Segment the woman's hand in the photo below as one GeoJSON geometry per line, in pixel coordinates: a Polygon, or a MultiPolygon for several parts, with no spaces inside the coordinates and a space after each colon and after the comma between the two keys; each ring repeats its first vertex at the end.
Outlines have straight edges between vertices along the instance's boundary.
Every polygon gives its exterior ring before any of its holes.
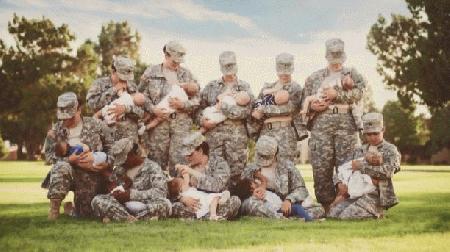
{"type": "Polygon", "coordinates": [[[183,196],[182,198],[181,196],[180,202],[182,203],[189,209],[193,212],[195,212],[201,207],[199,199],[197,199],[187,196],[183,196]]]}
{"type": "Polygon", "coordinates": [[[211,120],[207,119],[203,119],[202,122],[202,126],[207,129],[209,130],[214,128],[214,126],[215,128],[217,124],[211,120]]]}
{"type": "Polygon", "coordinates": [[[362,166],[362,162],[359,160],[352,160],[352,171],[356,171],[361,169],[362,166]]]}
{"type": "Polygon", "coordinates": [[[182,102],[179,98],[175,97],[170,97],[169,99],[169,103],[170,107],[177,110],[181,110],[184,109],[185,105],[184,102],[182,102]]]}
{"type": "Polygon", "coordinates": [[[282,211],[284,216],[287,217],[289,217],[291,213],[291,206],[292,204],[290,200],[284,200],[281,207],[281,211],[282,211]]]}
{"type": "Polygon", "coordinates": [[[116,120],[117,120],[122,117],[125,113],[125,105],[113,105],[115,106],[109,109],[108,108],[108,113],[113,114],[115,119],[116,120]]]}

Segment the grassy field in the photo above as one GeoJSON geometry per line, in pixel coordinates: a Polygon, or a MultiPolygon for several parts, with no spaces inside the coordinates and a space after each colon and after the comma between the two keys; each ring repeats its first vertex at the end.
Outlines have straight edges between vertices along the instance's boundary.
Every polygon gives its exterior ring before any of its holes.
{"type": "MultiPolygon", "coordinates": [[[[48,207],[46,199],[46,191],[40,188],[40,182],[50,167],[38,162],[0,162],[0,251],[186,251],[319,251],[447,251],[450,245],[450,166],[404,166],[394,179],[395,187],[401,203],[389,211],[387,218],[380,220],[356,221],[345,221],[329,220],[319,223],[305,223],[289,220],[266,220],[254,218],[243,218],[238,221],[214,223],[197,221],[170,220],[143,222],[132,224],[114,223],[105,225],[96,220],[77,220],[64,217],[55,222],[48,222],[46,218],[48,207]]],[[[310,166],[300,166],[301,171],[307,182],[308,189],[312,192],[312,175],[310,166]]]]}

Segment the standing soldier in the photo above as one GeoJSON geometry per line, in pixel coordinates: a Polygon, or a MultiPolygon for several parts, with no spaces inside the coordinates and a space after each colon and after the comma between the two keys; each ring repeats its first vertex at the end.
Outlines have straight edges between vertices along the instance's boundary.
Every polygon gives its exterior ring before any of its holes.
{"type": "Polygon", "coordinates": [[[311,138],[309,142],[309,147],[311,155],[311,163],[313,168],[314,186],[317,200],[328,210],[336,195],[335,189],[333,183],[333,173],[335,168],[351,158],[357,144],[358,139],[356,122],[352,114],[352,106],[359,102],[362,98],[366,86],[366,82],[360,74],[353,68],[349,68],[342,66],[346,59],[346,55],[344,51],[344,42],[340,39],[331,39],[326,42],[326,58],[328,61],[328,67],[315,72],[307,78],[303,92],[303,98],[314,95],[318,96],[311,103],[310,108],[315,115],[310,123],[311,127],[311,138]]]}
{"type": "Polygon", "coordinates": [[[199,86],[194,79],[190,71],[179,65],[183,62],[186,51],[182,45],[174,41],[170,41],[163,48],[165,59],[162,64],[155,65],[145,70],[139,86],[139,91],[143,93],[145,97],[145,111],[152,117],[159,118],[161,122],[155,127],[148,131],[144,141],[149,152],[149,158],[155,161],[165,170],[172,169],[175,164],[180,163],[184,163],[184,159],[179,152],[179,146],[182,138],[192,129],[193,121],[193,116],[199,105],[199,86]],[[170,114],[166,111],[156,106],[170,91],[173,85],[179,85],[184,89],[191,88],[195,85],[197,92],[190,96],[188,100],[184,102],[176,97],[169,98],[170,107],[177,111],[170,114]]]}
{"type": "Polygon", "coordinates": [[[220,155],[227,161],[231,171],[231,175],[229,189],[233,195],[235,195],[234,188],[246,164],[247,158],[247,143],[248,139],[246,127],[246,120],[250,115],[253,96],[248,83],[237,78],[237,65],[235,52],[225,51],[219,55],[219,63],[223,76],[216,80],[209,82],[202,91],[200,97],[200,108],[203,109],[210,106],[220,106],[218,109],[224,114],[225,120],[219,123],[202,116],[200,120],[202,128],[205,129],[208,144],[210,148],[210,156],[216,155],[220,155]],[[246,105],[237,103],[231,104],[220,101],[229,95],[235,99],[242,99],[242,95],[247,97],[246,105]]]}
{"type": "MultiPolygon", "coordinates": [[[[134,78],[134,62],[129,58],[121,56],[118,56],[113,58],[113,62],[111,68],[111,75],[97,79],[94,82],[88,91],[86,99],[88,107],[95,113],[99,112],[104,107],[110,104],[119,97],[120,92],[128,92],[129,94],[133,94],[137,93],[137,87],[133,80],[134,78]]],[[[114,130],[114,139],[117,140],[127,137],[132,137],[136,142],[138,138],[138,119],[143,117],[144,113],[143,109],[136,105],[120,105],[116,104],[109,112],[115,115],[117,121],[112,127],[114,130]]]]}
{"type": "Polygon", "coordinates": [[[113,140],[111,131],[103,122],[91,117],[81,117],[81,104],[78,103],[76,94],[72,92],[68,92],[59,96],[57,104],[58,109],[57,114],[58,121],[48,133],[45,142],[45,155],[47,162],[54,164],[50,172],[50,180],[47,197],[50,201],[50,209],[48,217],[51,220],[58,219],[61,202],[70,190],[74,190],[75,211],[75,215],[79,217],[92,217],[91,201],[97,193],[101,192],[102,178],[100,171],[112,165],[113,158],[107,154],[107,163],[97,166],[93,166],[93,152],[105,152],[109,154],[113,140]],[[68,157],[57,157],[55,153],[55,147],[58,141],[63,141],[73,146],[79,144],[84,144],[88,146],[90,150],[89,152],[84,152],[78,155],[73,154],[68,157]]]}
{"type": "Polygon", "coordinates": [[[258,127],[262,127],[259,136],[267,135],[277,139],[279,150],[278,156],[281,160],[286,159],[294,162],[297,146],[297,140],[300,140],[296,132],[292,122],[294,118],[298,114],[301,104],[302,94],[302,90],[299,84],[292,80],[291,76],[294,70],[294,59],[293,55],[286,53],[281,53],[276,58],[276,69],[278,77],[277,81],[270,83],[265,83],[254,106],[255,108],[252,114],[253,118],[256,119],[258,127]]]}

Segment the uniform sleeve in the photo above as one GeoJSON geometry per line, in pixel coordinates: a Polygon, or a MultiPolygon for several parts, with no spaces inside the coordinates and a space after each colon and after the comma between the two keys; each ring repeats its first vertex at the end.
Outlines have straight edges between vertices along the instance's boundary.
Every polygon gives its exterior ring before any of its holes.
{"type": "Polygon", "coordinates": [[[376,178],[384,180],[392,177],[394,173],[400,170],[400,164],[401,156],[396,147],[392,147],[387,151],[383,153],[383,164],[378,166],[370,165],[364,158],[362,169],[361,167],[361,172],[370,176],[376,178]]]}
{"type": "Polygon", "coordinates": [[[350,90],[344,90],[342,86],[337,86],[336,89],[337,93],[337,97],[335,98],[335,102],[341,104],[350,104],[359,102],[362,98],[367,84],[366,80],[354,69],[352,68],[350,72],[352,78],[354,82],[354,87],[350,90]]]}
{"type": "Polygon", "coordinates": [[[148,175],[150,178],[146,180],[149,185],[145,186],[148,190],[142,190],[130,189],[130,200],[135,200],[139,201],[141,200],[166,198],[168,191],[167,184],[167,180],[160,167],[156,164],[151,164],[151,168],[149,170],[148,175]]]}
{"type": "Polygon", "coordinates": [[[112,147],[114,143],[114,139],[113,130],[107,126],[105,122],[103,121],[97,120],[97,123],[99,123],[101,132],[100,131],[103,148],[103,150],[102,151],[106,153],[107,157],[107,162],[112,165],[113,164],[114,158],[111,152],[112,147]]]}
{"type": "Polygon", "coordinates": [[[151,78],[145,72],[144,74],[141,78],[140,84],[138,86],[138,91],[143,94],[145,98],[144,107],[144,111],[150,114],[151,115],[153,115],[153,110],[154,106],[155,106],[150,98],[151,78]]]}
{"type": "Polygon", "coordinates": [[[253,94],[249,88],[247,92],[250,98],[250,103],[245,106],[234,105],[230,105],[225,103],[222,103],[221,109],[223,113],[227,118],[232,120],[241,119],[245,119],[250,116],[252,108],[252,105],[254,98],[253,94]]]}
{"type": "Polygon", "coordinates": [[[197,181],[197,187],[198,189],[210,192],[221,192],[225,190],[227,186],[230,176],[230,169],[228,163],[220,157],[218,157],[212,162],[210,162],[207,172],[206,176],[196,177],[197,181]]]}
{"type": "Polygon", "coordinates": [[[87,93],[86,99],[88,107],[93,111],[96,112],[105,106],[109,104],[108,103],[114,95],[114,89],[112,88],[105,90],[103,90],[102,84],[101,80],[98,79],[92,84],[87,93]]]}
{"type": "Polygon", "coordinates": [[[45,159],[47,164],[52,164],[56,163],[55,149],[55,145],[56,143],[54,139],[47,136],[45,139],[44,145],[44,149],[45,159]]]}
{"type": "Polygon", "coordinates": [[[290,165],[289,172],[289,191],[290,193],[284,198],[289,200],[293,203],[301,202],[307,198],[309,194],[305,185],[305,184],[304,180],[299,171],[294,165],[293,163],[289,162],[289,167],[290,165]]]}

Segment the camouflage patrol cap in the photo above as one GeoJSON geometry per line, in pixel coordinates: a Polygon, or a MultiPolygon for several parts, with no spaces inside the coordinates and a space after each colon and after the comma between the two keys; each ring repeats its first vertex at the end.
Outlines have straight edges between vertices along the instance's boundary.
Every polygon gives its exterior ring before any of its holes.
{"type": "Polygon", "coordinates": [[[288,53],[282,53],[276,56],[276,70],[278,74],[292,74],[294,70],[294,56],[288,53]]]}
{"type": "Polygon", "coordinates": [[[175,41],[169,41],[164,47],[166,52],[172,57],[175,62],[179,63],[183,63],[184,61],[184,57],[186,53],[186,51],[185,49],[179,42],[175,41]]]}
{"type": "Polygon", "coordinates": [[[118,76],[120,80],[126,81],[130,81],[134,79],[134,72],[135,62],[127,57],[123,56],[115,56],[114,54],[113,59],[113,65],[116,70],[117,76],[118,76]]]}
{"type": "Polygon", "coordinates": [[[199,131],[195,131],[197,132],[193,132],[188,135],[182,140],[181,149],[181,155],[186,156],[191,154],[195,149],[196,148],[202,144],[206,139],[199,131]]]}
{"type": "Polygon", "coordinates": [[[381,113],[368,113],[362,116],[363,126],[363,133],[368,133],[379,132],[383,131],[383,117],[381,113]]]}
{"type": "Polygon", "coordinates": [[[341,39],[337,38],[334,38],[327,40],[325,44],[326,46],[326,59],[332,64],[340,63],[342,64],[346,59],[346,55],[344,49],[344,43],[341,39]]]}
{"type": "Polygon", "coordinates": [[[234,52],[230,51],[223,51],[219,56],[219,62],[221,69],[221,73],[222,71],[223,75],[227,75],[236,74],[238,69],[237,70],[237,65],[236,56],[234,52]]]}
{"type": "Polygon", "coordinates": [[[264,167],[266,167],[273,163],[273,158],[277,152],[278,146],[277,140],[275,138],[265,135],[259,138],[256,144],[255,149],[256,159],[255,157],[256,165],[264,167]]]}
{"type": "Polygon", "coordinates": [[[132,139],[128,138],[122,138],[114,143],[111,149],[111,153],[114,158],[114,166],[118,166],[122,165],[126,161],[128,153],[132,150],[134,143],[132,139]]]}
{"type": "Polygon", "coordinates": [[[58,96],[57,107],[57,118],[60,120],[69,119],[73,117],[77,111],[78,105],[77,95],[75,93],[71,92],[67,92],[58,96]]]}

